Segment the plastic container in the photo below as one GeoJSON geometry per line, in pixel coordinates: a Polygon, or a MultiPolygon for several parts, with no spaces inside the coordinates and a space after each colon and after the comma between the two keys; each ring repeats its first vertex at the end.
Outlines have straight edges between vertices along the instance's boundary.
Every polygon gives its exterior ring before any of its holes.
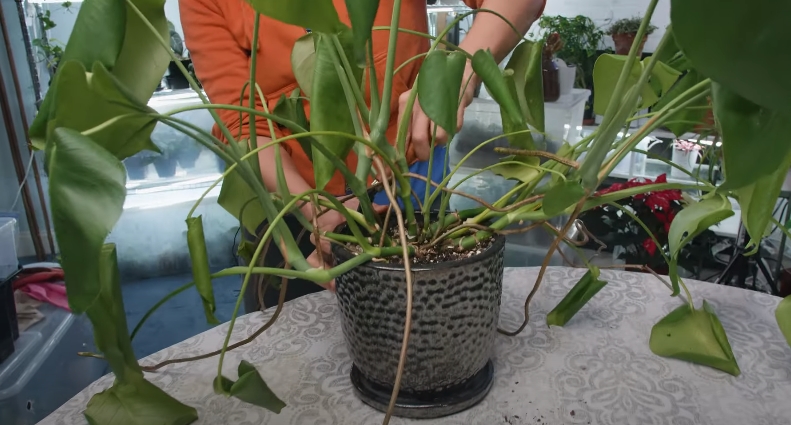
{"type": "Polygon", "coordinates": [[[15,218],[7,217],[0,217],[0,280],[3,280],[17,270],[19,266],[16,247],[17,243],[17,222],[15,218]]]}
{"type": "Polygon", "coordinates": [[[79,357],[76,353],[82,351],[95,351],[90,324],[85,316],[77,317],[66,311],[50,305],[45,304],[38,308],[45,315],[45,319],[21,333],[17,340],[15,353],[0,365],[0,425],[32,425],[38,423],[79,392],[107,372],[106,364],[98,359],[79,357]]]}

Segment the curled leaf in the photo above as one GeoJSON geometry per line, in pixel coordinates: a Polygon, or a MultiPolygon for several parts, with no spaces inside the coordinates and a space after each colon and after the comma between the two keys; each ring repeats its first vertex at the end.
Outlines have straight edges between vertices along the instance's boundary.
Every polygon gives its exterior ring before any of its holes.
{"type": "Polygon", "coordinates": [[[682,305],[660,320],[652,329],[649,342],[650,348],[654,353],[660,356],[674,358],[708,366],[721,370],[735,376],[740,375],[740,370],[733,353],[723,327],[710,305],[704,299],[702,309],[692,309],[689,304],[682,305]]]}
{"type": "Polygon", "coordinates": [[[547,316],[547,325],[563,326],[594,296],[608,283],[599,279],[599,270],[593,267],[581,278],[561,301],[547,316]]]}
{"type": "Polygon", "coordinates": [[[89,402],[84,413],[89,425],[147,425],[151,424],[172,425],[187,425],[198,419],[197,410],[178,401],[153,384],[142,379],[130,384],[124,384],[116,383],[110,388],[93,396],[89,402]]]}
{"type": "Polygon", "coordinates": [[[187,234],[188,247],[192,266],[193,277],[197,291],[200,295],[208,324],[220,324],[214,315],[216,307],[208,259],[208,255],[202,222],[202,216],[197,217],[187,217],[186,222],[188,227],[187,234]]]}
{"type": "Polygon", "coordinates": [[[238,370],[239,379],[236,382],[223,376],[216,377],[213,384],[215,392],[217,393],[235,397],[245,402],[262,407],[275,413],[279,413],[286,404],[276,396],[272,390],[267,385],[254,366],[246,361],[241,361],[238,370]]]}

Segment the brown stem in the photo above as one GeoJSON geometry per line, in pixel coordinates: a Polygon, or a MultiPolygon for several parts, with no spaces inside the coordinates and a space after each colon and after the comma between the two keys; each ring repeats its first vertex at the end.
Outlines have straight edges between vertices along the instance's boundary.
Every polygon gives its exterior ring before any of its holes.
{"type": "MultiPolygon", "coordinates": [[[[394,410],[400,388],[404,368],[405,364],[409,339],[411,329],[413,286],[410,260],[407,247],[406,230],[403,215],[400,208],[394,208],[399,228],[399,235],[402,246],[407,294],[407,303],[406,310],[405,325],[401,349],[395,381],[388,408],[385,417],[383,421],[383,425],[388,425],[394,410]]],[[[389,198],[391,205],[397,205],[395,197],[389,186],[389,184],[384,186],[388,198],[389,198]]],[[[375,166],[383,173],[384,169],[380,159],[376,158],[374,161],[375,166]]]]}
{"type": "MultiPolygon", "coordinates": [[[[543,198],[544,195],[537,195],[513,204],[503,208],[498,208],[478,197],[468,194],[464,192],[452,189],[442,186],[438,183],[431,181],[430,184],[436,188],[446,192],[458,195],[477,202],[492,211],[499,212],[509,212],[520,207],[536,201],[537,200],[543,198]]],[[[409,177],[416,178],[428,183],[429,181],[427,177],[418,174],[410,173],[405,173],[404,176],[409,177]]]]}
{"type": "MultiPolygon", "coordinates": [[[[535,283],[524,304],[524,318],[523,322],[519,328],[513,332],[498,328],[498,332],[507,336],[515,336],[522,332],[529,322],[529,305],[539,288],[554,251],[556,250],[563,237],[556,237],[553,241],[548,250],[543,262],[538,276],[535,283]]],[[[586,194],[578,204],[561,231],[561,235],[566,235],[571,226],[573,225],[582,209],[589,193],[586,194]]]]}
{"type": "Polygon", "coordinates": [[[578,162],[555,155],[551,153],[539,150],[525,150],[501,147],[498,147],[493,150],[498,153],[502,153],[510,155],[523,156],[535,156],[542,157],[553,160],[559,163],[566,165],[575,169],[579,169],[580,165],[578,162]]]}

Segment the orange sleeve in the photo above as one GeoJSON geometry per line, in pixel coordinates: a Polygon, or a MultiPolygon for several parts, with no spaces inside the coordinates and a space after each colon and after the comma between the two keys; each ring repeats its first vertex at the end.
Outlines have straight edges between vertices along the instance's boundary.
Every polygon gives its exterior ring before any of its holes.
{"type": "MultiPolygon", "coordinates": [[[[190,54],[196,74],[211,102],[217,104],[239,104],[241,89],[249,79],[250,58],[246,50],[237,40],[244,39],[243,35],[238,38],[226,24],[232,20],[223,15],[229,11],[221,9],[220,2],[213,0],[180,0],[179,4],[186,45],[190,54]]],[[[220,118],[229,129],[234,138],[240,140],[249,137],[248,115],[243,113],[241,119],[238,111],[216,110],[220,118]]],[[[269,133],[265,125],[258,125],[256,134],[268,137],[269,133]]],[[[215,124],[213,134],[221,140],[227,142],[215,124]]],[[[261,99],[256,96],[257,101],[256,110],[263,110],[261,99]]],[[[248,106],[249,91],[246,90],[243,106],[248,106]]],[[[244,28],[240,23],[239,28],[244,28]]]]}

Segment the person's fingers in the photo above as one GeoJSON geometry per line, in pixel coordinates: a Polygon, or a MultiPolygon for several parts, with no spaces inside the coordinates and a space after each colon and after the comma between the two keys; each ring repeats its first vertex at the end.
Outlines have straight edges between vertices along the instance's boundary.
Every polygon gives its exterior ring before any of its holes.
{"type": "Polygon", "coordinates": [[[414,146],[415,153],[419,160],[424,161],[429,160],[430,150],[430,133],[431,121],[419,107],[416,102],[412,120],[412,143],[414,146]]]}
{"type": "Polygon", "coordinates": [[[408,119],[409,121],[407,128],[405,142],[406,140],[406,146],[410,146],[411,142],[411,130],[412,132],[411,123],[411,117],[406,117],[404,116],[409,96],[410,91],[406,91],[399,96],[399,103],[397,125],[400,127],[403,119],[408,119]]]}
{"type": "Polygon", "coordinates": [[[437,125],[433,123],[431,125],[432,133],[436,126],[436,135],[434,143],[435,143],[435,146],[441,146],[447,143],[448,139],[448,133],[441,127],[437,125]]]}

